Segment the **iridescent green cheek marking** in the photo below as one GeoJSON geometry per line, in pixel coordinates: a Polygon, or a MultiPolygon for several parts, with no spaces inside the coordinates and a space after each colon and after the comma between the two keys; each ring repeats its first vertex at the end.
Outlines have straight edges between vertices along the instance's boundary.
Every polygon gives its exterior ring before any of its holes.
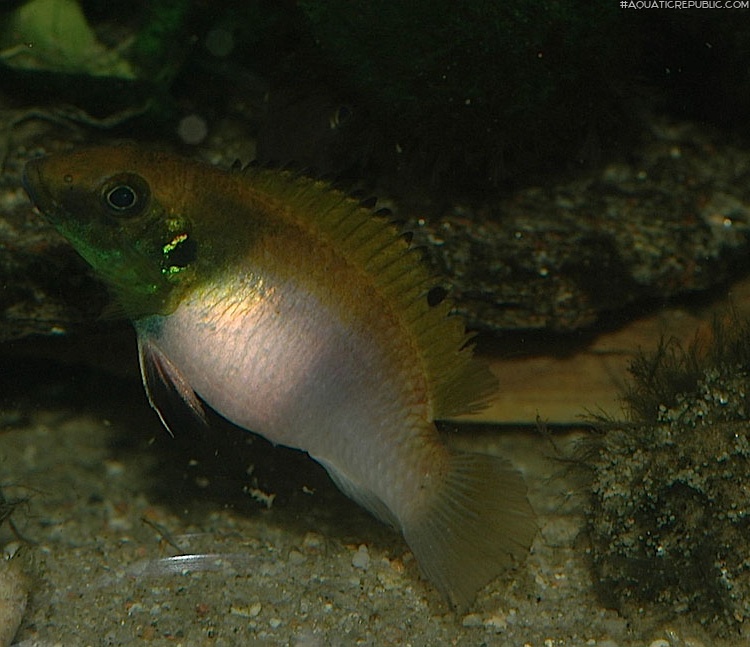
{"type": "Polygon", "coordinates": [[[187,240],[188,236],[186,233],[182,233],[174,238],[169,242],[163,246],[163,252],[165,256],[174,250],[183,242],[187,240]]]}
{"type": "Polygon", "coordinates": [[[170,277],[178,274],[184,270],[195,260],[197,253],[197,244],[190,238],[188,234],[183,232],[177,235],[167,243],[163,245],[162,250],[164,260],[162,268],[162,274],[170,277]]]}

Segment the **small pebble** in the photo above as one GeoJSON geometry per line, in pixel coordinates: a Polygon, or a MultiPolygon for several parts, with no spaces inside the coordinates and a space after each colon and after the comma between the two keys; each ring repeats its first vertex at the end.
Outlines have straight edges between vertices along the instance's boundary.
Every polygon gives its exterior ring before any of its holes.
{"type": "Polygon", "coordinates": [[[252,617],[257,617],[260,613],[262,609],[261,603],[257,601],[248,605],[242,605],[234,604],[230,606],[230,614],[249,618],[252,617]]]}
{"type": "Polygon", "coordinates": [[[555,517],[551,517],[549,521],[545,523],[541,530],[542,537],[549,546],[558,547],[567,547],[572,545],[580,534],[582,524],[580,518],[561,515],[555,517]]]}
{"type": "Polygon", "coordinates": [[[3,548],[3,554],[0,558],[10,559],[16,555],[22,544],[18,541],[11,541],[6,544],[3,548]]]}
{"type": "Polygon", "coordinates": [[[358,547],[358,549],[352,558],[352,565],[356,568],[366,570],[369,566],[370,562],[370,558],[368,550],[366,545],[363,544],[358,547]]]}
{"type": "Polygon", "coordinates": [[[288,559],[289,563],[293,565],[300,565],[306,561],[306,557],[298,550],[293,549],[289,552],[288,559]]]}
{"type": "Polygon", "coordinates": [[[507,629],[508,624],[506,620],[505,616],[498,615],[494,615],[489,617],[484,621],[484,625],[488,628],[494,630],[497,634],[507,629]]]}
{"type": "Polygon", "coordinates": [[[462,620],[462,625],[465,627],[478,627],[483,625],[483,621],[480,615],[475,613],[471,613],[464,616],[462,620]]]}
{"type": "Polygon", "coordinates": [[[125,472],[125,465],[119,461],[111,460],[105,460],[104,462],[105,472],[107,477],[118,477],[122,476],[125,472]]]}
{"type": "Polygon", "coordinates": [[[302,547],[305,553],[318,553],[322,551],[325,541],[323,536],[314,532],[307,532],[302,542],[302,547]]]}

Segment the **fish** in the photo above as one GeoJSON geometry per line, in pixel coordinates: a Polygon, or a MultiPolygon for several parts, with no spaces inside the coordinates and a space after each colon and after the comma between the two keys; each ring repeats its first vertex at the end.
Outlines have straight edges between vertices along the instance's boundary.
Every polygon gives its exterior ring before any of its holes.
{"type": "Polygon", "coordinates": [[[197,418],[204,418],[206,405],[231,422],[276,444],[301,449],[324,467],[338,488],[376,517],[400,531],[425,576],[455,609],[469,608],[481,587],[525,559],[538,528],[522,474],[502,457],[451,450],[434,422],[483,409],[496,391],[498,382],[486,365],[474,356],[471,337],[449,299],[431,298],[441,283],[393,223],[325,182],[292,171],[258,166],[224,169],[166,152],[130,144],[85,148],[32,159],[25,166],[23,183],[34,205],[71,244],[110,289],[118,309],[133,322],[137,335],[141,373],[148,399],[167,428],[171,427],[169,409],[160,393],[171,391],[197,418]]]}

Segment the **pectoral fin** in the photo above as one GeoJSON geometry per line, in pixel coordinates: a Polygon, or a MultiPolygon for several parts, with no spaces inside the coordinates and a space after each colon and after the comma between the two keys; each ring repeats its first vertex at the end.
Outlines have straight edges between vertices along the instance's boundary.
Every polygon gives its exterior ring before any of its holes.
{"type": "Polygon", "coordinates": [[[181,415],[180,409],[185,410],[183,406],[176,406],[176,402],[187,405],[187,409],[190,413],[192,418],[197,419],[203,424],[207,424],[204,408],[200,400],[188,382],[178,369],[151,338],[146,335],[138,335],[139,360],[142,379],[148,399],[152,407],[157,413],[161,421],[169,433],[174,436],[173,429],[177,428],[181,415]]]}

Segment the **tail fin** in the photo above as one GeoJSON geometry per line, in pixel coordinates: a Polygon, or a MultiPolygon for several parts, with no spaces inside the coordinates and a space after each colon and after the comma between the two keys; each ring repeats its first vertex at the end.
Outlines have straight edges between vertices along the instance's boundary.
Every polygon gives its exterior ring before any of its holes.
{"type": "Polygon", "coordinates": [[[458,453],[451,456],[447,476],[433,498],[431,506],[415,520],[402,520],[404,536],[426,576],[444,595],[455,608],[464,609],[472,603],[478,590],[518,560],[525,558],[537,530],[534,513],[526,497],[526,487],[519,472],[504,460],[488,455],[458,453]]]}

